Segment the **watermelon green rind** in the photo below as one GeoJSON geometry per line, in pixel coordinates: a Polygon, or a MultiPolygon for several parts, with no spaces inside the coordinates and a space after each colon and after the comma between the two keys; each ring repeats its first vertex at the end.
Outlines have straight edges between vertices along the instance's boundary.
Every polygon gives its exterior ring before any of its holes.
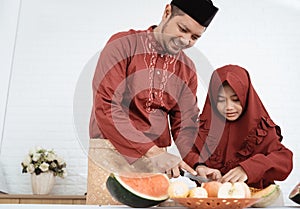
{"type": "Polygon", "coordinates": [[[119,178],[113,174],[111,174],[107,180],[106,182],[106,186],[111,195],[119,202],[128,206],[136,208],[140,208],[151,207],[163,202],[168,199],[168,196],[161,198],[163,199],[158,199],[149,197],[145,197],[145,195],[135,194],[135,192],[131,189],[121,184],[119,178]]]}

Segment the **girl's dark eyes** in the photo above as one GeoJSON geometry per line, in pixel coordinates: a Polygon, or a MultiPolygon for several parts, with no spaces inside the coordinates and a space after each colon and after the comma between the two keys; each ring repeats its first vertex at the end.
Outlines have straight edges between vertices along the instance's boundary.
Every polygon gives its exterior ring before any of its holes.
{"type": "Polygon", "coordinates": [[[232,97],[232,101],[239,102],[239,98],[238,97],[234,97],[233,99],[232,97]]]}
{"type": "Polygon", "coordinates": [[[218,99],[217,102],[221,102],[219,103],[224,102],[226,101],[223,99],[218,99]]]}
{"type": "MultiPolygon", "coordinates": [[[[241,101],[237,98],[231,99],[233,102],[239,102],[241,101]]],[[[225,99],[219,99],[218,97],[217,102],[222,103],[220,102],[225,102],[225,99]]]]}

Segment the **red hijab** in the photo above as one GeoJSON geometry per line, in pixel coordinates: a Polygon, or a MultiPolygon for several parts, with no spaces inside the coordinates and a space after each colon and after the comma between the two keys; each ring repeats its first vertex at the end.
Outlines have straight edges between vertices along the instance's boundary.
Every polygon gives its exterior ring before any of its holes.
{"type": "Polygon", "coordinates": [[[238,163],[253,155],[255,146],[260,143],[267,134],[268,127],[272,127],[276,128],[275,133],[281,142],[282,137],[280,133],[280,128],[275,124],[274,124],[252,85],[249,74],[244,68],[236,65],[226,65],[214,71],[211,78],[209,86],[208,93],[199,122],[200,122],[199,136],[195,144],[200,153],[202,161],[206,163],[207,166],[218,169],[223,173],[227,172],[238,165],[238,163]],[[217,103],[217,98],[219,90],[226,81],[236,93],[241,103],[243,110],[241,115],[236,121],[227,121],[224,117],[220,115],[216,107],[217,103]]]}

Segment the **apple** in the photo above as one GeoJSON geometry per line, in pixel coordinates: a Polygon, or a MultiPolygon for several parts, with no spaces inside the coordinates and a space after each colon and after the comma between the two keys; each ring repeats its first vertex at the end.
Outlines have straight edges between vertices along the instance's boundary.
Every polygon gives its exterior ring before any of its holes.
{"type": "Polygon", "coordinates": [[[218,196],[218,192],[220,188],[222,185],[222,183],[217,181],[209,181],[211,182],[202,183],[201,187],[202,186],[205,190],[206,188],[207,194],[208,192],[208,197],[216,197],[218,196]]]}
{"type": "Polygon", "coordinates": [[[233,183],[229,182],[224,182],[226,183],[223,183],[218,192],[218,198],[244,198],[246,197],[245,184],[244,186],[242,182],[237,182],[233,183]]]}

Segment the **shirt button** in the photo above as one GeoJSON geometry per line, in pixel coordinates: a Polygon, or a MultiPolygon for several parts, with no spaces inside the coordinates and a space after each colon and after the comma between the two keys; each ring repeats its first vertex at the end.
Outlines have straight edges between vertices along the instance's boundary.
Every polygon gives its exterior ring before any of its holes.
{"type": "Polygon", "coordinates": [[[160,71],[155,72],[158,74],[156,75],[160,75],[160,71]]]}

